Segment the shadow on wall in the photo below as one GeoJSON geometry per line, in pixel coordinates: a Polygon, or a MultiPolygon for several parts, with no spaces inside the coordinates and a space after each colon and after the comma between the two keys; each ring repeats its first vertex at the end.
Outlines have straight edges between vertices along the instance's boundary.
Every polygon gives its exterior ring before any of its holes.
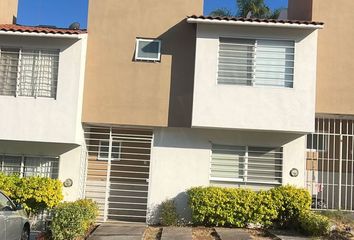
{"type": "MultiPolygon", "coordinates": [[[[179,223],[183,225],[186,225],[191,223],[191,210],[188,204],[188,196],[186,192],[181,192],[175,197],[170,200],[174,201],[176,208],[177,213],[179,217],[179,223]]],[[[161,208],[162,208],[161,204],[156,204],[149,207],[147,215],[147,223],[151,225],[159,225],[161,222],[161,208]]]]}
{"type": "Polygon", "coordinates": [[[183,20],[158,37],[158,39],[162,40],[162,46],[161,53],[164,55],[172,55],[171,80],[169,106],[168,127],[191,127],[192,117],[193,96],[194,80],[195,58],[196,36],[196,29],[195,25],[187,23],[186,19],[183,20]]]}

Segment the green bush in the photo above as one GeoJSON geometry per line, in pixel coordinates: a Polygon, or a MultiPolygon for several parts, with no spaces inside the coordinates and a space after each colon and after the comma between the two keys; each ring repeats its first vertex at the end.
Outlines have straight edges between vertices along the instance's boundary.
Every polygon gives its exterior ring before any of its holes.
{"type": "Polygon", "coordinates": [[[314,236],[320,236],[327,235],[330,231],[330,222],[328,218],[310,211],[306,211],[308,212],[302,212],[298,220],[299,225],[300,229],[301,232],[307,235],[314,236]]]}
{"type": "Polygon", "coordinates": [[[298,223],[298,220],[301,213],[310,211],[311,207],[311,196],[309,192],[305,189],[297,188],[287,185],[289,186],[282,186],[275,188],[271,189],[270,191],[277,207],[278,216],[276,218],[276,224],[281,228],[290,228],[298,223]]]}
{"type": "Polygon", "coordinates": [[[62,184],[59,180],[47,178],[39,177],[29,177],[21,178],[17,175],[12,175],[8,176],[0,173],[0,189],[3,191],[15,202],[22,205],[30,214],[35,214],[40,212],[44,210],[50,209],[58,205],[63,198],[62,191],[62,184]]]}
{"type": "Polygon", "coordinates": [[[207,187],[206,188],[200,187],[199,187],[188,190],[189,202],[192,212],[192,222],[197,225],[216,226],[227,226],[244,227],[247,223],[252,221],[253,212],[251,211],[253,202],[255,199],[256,193],[250,190],[245,189],[231,188],[207,187]]]}
{"type": "Polygon", "coordinates": [[[98,215],[98,207],[96,203],[91,200],[84,199],[86,200],[80,200],[73,202],[65,202],[58,205],[53,211],[53,218],[50,227],[51,232],[54,240],[70,240],[83,238],[87,232],[94,223],[98,215]]]}
{"type": "Polygon", "coordinates": [[[179,217],[176,210],[175,204],[173,200],[167,200],[161,203],[161,214],[160,219],[161,225],[166,226],[176,226],[178,225],[179,217]]]}
{"type": "Polygon", "coordinates": [[[187,191],[189,198],[189,202],[192,212],[192,221],[195,225],[218,226],[222,226],[245,227],[248,223],[260,224],[266,227],[275,223],[288,226],[288,222],[297,219],[302,210],[309,210],[311,201],[310,195],[306,190],[288,186],[283,186],[271,190],[255,192],[251,190],[239,188],[202,187],[193,188],[187,191]]]}

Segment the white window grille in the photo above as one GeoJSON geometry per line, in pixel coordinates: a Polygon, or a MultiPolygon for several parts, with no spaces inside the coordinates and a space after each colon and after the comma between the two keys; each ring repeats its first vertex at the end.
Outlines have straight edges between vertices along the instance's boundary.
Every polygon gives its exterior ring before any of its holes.
{"type": "Polygon", "coordinates": [[[27,156],[5,155],[0,155],[0,169],[2,173],[9,174],[18,174],[22,177],[37,176],[43,177],[58,178],[59,168],[59,158],[51,157],[43,157],[27,156]]]}
{"type": "Polygon", "coordinates": [[[160,40],[152,39],[136,39],[136,43],[135,60],[146,61],[160,61],[161,59],[161,42],[160,40]]]}
{"type": "Polygon", "coordinates": [[[41,97],[56,98],[58,76],[59,58],[59,50],[40,50],[28,49],[6,48],[0,48],[0,95],[15,96],[41,97]]]}
{"type": "Polygon", "coordinates": [[[213,183],[219,183],[230,184],[235,183],[246,184],[269,185],[280,185],[282,182],[282,148],[277,148],[255,147],[241,146],[213,145],[212,150],[210,180],[213,183]]]}
{"type": "Polygon", "coordinates": [[[253,86],[278,87],[293,88],[294,72],[295,41],[275,40],[260,40],[246,39],[224,38],[219,38],[219,45],[218,70],[218,84],[227,84],[253,86]]]}

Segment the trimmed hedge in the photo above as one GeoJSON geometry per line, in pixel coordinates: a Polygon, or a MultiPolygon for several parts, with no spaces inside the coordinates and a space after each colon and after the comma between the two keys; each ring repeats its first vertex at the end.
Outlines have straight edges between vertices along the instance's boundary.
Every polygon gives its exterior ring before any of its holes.
{"type": "Polygon", "coordinates": [[[69,240],[80,239],[84,238],[91,226],[94,224],[99,212],[97,204],[91,200],[84,199],[82,200],[78,200],[74,202],[65,202],[58,205],[53,211],[53,217],[52,222],[50,226],[51,233],[54,240],[69,240]]]}
{"type": "Polygon", "coordinates": [[[22,205],[26,211],[31,214],[35,214],[40,212],[44,210],[50,209],[58,205],[63,198],[62,191],[62,184],[59,180],[47,178],[39,177],[31,177],[21,178],[17,175],[10,175],[10,176],[0,173],[0,189],[7,195],[15,202],[22,205]]]}
{"type": "Polygon", "coordinates": [[[256,192],[248,189],[236,188],[206,187],[199,187],[193,188],[187,191],[189,198],[189,202],[192,212],[192,221],[194,225],[216,226],[239,227],[244,227],[248,224],[252,223],[256,224],[260,224],[266,227],[273,225],[278,225],[282,227],[286,227],[295,222],[303,211],[310,211],[311,197],[308,191],[304,189],[300,189],[290,186],[282,186],[266,191],[262,191],[256,192]]]}
{"type": "Polygon", "coordinates": [[[294,224],[297,224],[301,213],[309,212],[311,208],[311,200],[312,202],[311,196],[308,190],[296,188],[292,186],[286,185],[288,186],[281,186],[270,190],[272,197],[275,200],[277,208],[277,216],[274,222],[278,227],[283,228],[289,228],[294,226],[294,224]]]}

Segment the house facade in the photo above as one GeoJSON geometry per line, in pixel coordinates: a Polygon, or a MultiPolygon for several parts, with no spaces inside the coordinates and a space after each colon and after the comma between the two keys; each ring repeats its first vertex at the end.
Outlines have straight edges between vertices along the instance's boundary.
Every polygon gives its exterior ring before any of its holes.
{"type": "Polygon", "coordinates": [[[58,178],[65,183],[64,194],[67,201],[85,197],[96,201],[100,209],[99,221],[157,222],[160,204],[167,199],[175,199],[179,214],[187,220],[190,216],[187,206],[186,190],[195,186],[211,186],[243,187],[258,190],[287,184],[309,188],[315,200],[315,208],[344,208],[334,203],[343,202],[350,211],[350,200],[353,196],[352,120],[350,60],[344,61],[333,49],[345,52],[348,39],[344,27],[337,28],[330,14],[323,14],[327,6],[315,0],[302,4],[289,0],[289,20],[271,20],[236,18],[216,18],[203,16],[203,0],[144,0],[91,0],[89,4],[88,31],[45,27],[27,27],[11,24],[16,14],[11,9],[0,15],[0,64],[0,171],[7,173],[17,173],[23,176],[37,175],[58,178]],[[342,36],[338,47],[334,36],[342,36]],[[339,64],[335,73],[330,66],[339,64]],[[341,76],[335,84],[332,80],[337,75],[341,76]]]}
{"type": "Polygon", "coordinates": [[[90,3],[88,27],[89,32],[82,121],[84,126],[88,155],[85,196],[96,200],[100,205],[102,221],[157,221],[159,206],[164,200],[172,198],[176,201],[177,209],[181,216],[188,218],[186,190],[194,186],[207,186],[211,185],[262,189],[287,184],[304,187],[306,168],[306,135],[314,131],[315,119],[317,32],[323,27],[323,23],[308,21],[266,21],[247,19],[227,19],[202,17],[203,1],[175,0],[167,2],[154,0],[144,1],[92,1],[90,3]]]}

